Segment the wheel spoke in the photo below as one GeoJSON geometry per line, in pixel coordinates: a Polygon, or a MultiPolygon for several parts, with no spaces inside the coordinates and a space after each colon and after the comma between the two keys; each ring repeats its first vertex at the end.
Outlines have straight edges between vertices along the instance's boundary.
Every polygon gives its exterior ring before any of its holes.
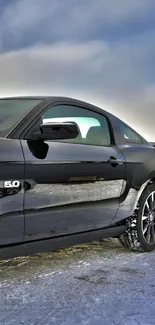
{"type": "Polygon", "coordinates": [[[151,212],[148,200],[148,198],[145,203],[144,210],[144,214],[146,210],[146,214],[149,214],[151,212]]]}
{"type": "Polygon", "coordinates": [[[155,241],[155,233],[154,224],[152,224],[151,227],[151,242],[154,243],[155,241]]]}
{"type": "Polygon", "coordinates": [[[148,202],[148,198],[145,203],[145,207],[146,207],[148,212],[150,212],[150,207],[148,202]]]}
{"type": "Polygon", "coordinates": [[[149,244],[150,242],[151,232],[151,228],[149,224],[146,232],[146,240],[149,244]]]}
{"type": "Polygon", "coordinates": [[[145,222],[148,218],[148,216],[144,215],[142,217],[143,222],[144,220],[145,222]]]}
{"type": "Polygon", "coordinates": [[[154,191],[150,196],[149,200],[150,204],[150,208],[152,212],[154,208],[154,191]]]}
{"type": "Polygon", "coordinates": [[[148,230],[148,226],[150,225],[146,224],[143,230],[143,231],[144,236],[147,230],[148,230]]]}
{"type": "Polygon", "coordinates": [[[153,204],[153,208],[155,203],[154,196],[154,191],[151,195],[152,202],[153,204]]]}

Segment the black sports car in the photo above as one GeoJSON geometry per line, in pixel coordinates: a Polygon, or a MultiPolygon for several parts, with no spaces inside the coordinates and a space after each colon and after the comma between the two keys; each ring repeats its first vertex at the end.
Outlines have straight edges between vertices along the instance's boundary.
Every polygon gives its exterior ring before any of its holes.
{"type": "Polygon", "coordinates": [[[155,148],[136,132],[121,120],[109,113],[95,106],[74,99],[59,97],[22,97],[18,98],[6,98],[0,99],[0,259],[16,256],[57,249],[65,246],[102,239],[106,237],[117,237],[123,245],[134,250],[147,252],[155,249],[155,148]]]}

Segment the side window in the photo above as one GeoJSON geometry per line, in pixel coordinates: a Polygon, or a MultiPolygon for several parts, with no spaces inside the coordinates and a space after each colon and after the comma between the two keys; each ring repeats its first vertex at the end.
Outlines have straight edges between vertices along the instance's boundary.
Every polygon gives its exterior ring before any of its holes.
{"type": "Polygon", "coordinates": [[[121,136],[123,143],[134,143],[141,144],[142,142],[142,140],[140,136],[133,130],[127,125],[125,123],[121,122],[119,124],[119,130],[121,134],[121,136]]]}
{"type": "Polygon", "coordinates": [[[43,123],[50,122],[73,122],[77,124],[79,132],[78,137],[74,139],[64,140],[60,140],[63,142],[96,145],[102,145],[107,146],[111,144],[109,128],[108,123],[106,117],[94,112],[87,109],[76,106],[64,105],[58,105],[60,106],[55,106],[48,109],[41,117],[43,123]]]}

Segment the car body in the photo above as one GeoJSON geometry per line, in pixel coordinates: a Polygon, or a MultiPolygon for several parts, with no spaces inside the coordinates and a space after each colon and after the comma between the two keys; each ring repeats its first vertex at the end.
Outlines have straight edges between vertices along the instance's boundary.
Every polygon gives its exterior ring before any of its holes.
{"type": "MultiPolygon", "coordinates": [[[[61,97],[14,97],[0,99],[0,208],[0,259],[52,250],[74,244],[96,240],[100,240],[106,237],[118,237],[125,246],[136,248],[137,234],[135,227],[130,231],[135,220],[138,220],[135,212],[139,203],[149,186],[153,186],[151,194],[153,199],[155,176],[155,148],[135,131],[117,117],[100,108],[76,99],[61,97]],[[68,139],[58,138],[52,140],[47,136],[39,140],[36,135],[40,133],[40,126],[46,124],[50,127],[50,123],[65,125],[76,123],[78,133],[76,137],[68,139]],[[134,239],[130,242],[129,235],[135,234],[134,239]]],[[[146,245],[140,245],[140,249],[146,251],[154,249],[153,234],[154,220],[152,207],[151,221],[151,242],[146,245]]],[[[141,226],[144,218],[140,218],[141,226]]]]}

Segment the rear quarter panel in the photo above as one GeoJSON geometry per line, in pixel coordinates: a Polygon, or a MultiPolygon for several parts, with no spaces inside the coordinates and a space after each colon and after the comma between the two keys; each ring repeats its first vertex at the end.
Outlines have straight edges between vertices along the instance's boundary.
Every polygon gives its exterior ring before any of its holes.
{"type": "Polygon", "coordinates": [[[125,172],[126,187],[124,192],[120,199],[120,203],[119,208],[115,217],[112,222],[113,223],[118,222],[125,219],[133,214],[137,204],[140,196],[146,186],[148,181],[155,177],[155,149],[149,145],[144,144],[140,145],[132,144],[126,145],[118,145],[123,154],[126,161],[125,172]]]}
{"type": "Polygon", "coordinates": [[[137,190],[139,190],[143,183],[144,183],[151,178],[155,177],[155,148],[149,145],[141,144],[143,145],[133,144],[129,144],[127,145],[118,145],[125,158],[126,162],[126,167],[125,178],[128,182],[129,183],[131,188],[133,188],[137,190]]]}

